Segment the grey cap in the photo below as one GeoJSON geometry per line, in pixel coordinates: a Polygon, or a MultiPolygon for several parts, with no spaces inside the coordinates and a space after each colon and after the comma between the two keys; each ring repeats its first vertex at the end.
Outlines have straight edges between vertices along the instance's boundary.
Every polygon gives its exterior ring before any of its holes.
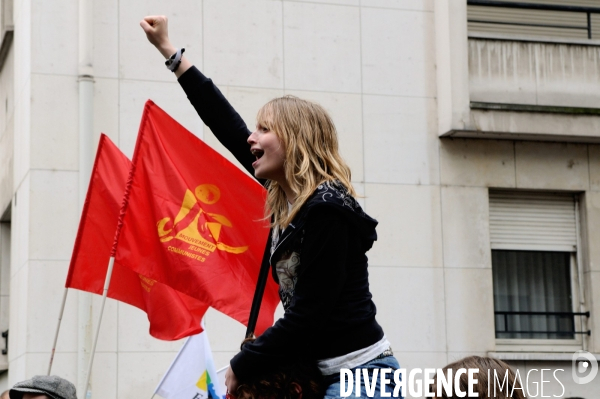
{"type": "Polygon", "coordinates": [[[9,394],[10,399],[21,399],[25,393],[35,393],[44,394],[53,399],[77,399],[75,386],[70,382],[58,376],[34,376],[32,379],[20,382],[14,385],[9,394]]]}

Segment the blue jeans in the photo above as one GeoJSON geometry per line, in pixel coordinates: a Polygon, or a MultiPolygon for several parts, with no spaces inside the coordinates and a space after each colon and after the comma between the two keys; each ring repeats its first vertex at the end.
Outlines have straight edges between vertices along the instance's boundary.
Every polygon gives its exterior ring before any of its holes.
{"type": "MultiPolygon", "coordinates": [[[[361,383],[360,395],[357,397],[355,390],[355,380],[351,387],[351,395],[343,397],[352,399],[357,398],[382,398],[381,394],[382,390],[380,373],[382,369],[392,369],[392,372],[387,374],[387,378],[391,381],[385,384],[385,391],[388,397],[393,397],[393,392],[396,386],[393,375],[393,371],[400,368],[398,361],[394,356],[388,356],[381,359],[372,360],[351,370],[353,378],[356,378],[356,369],[368,369],[369,383],[373,380],[375,369],[379,369],[377,374],[375,391],[373,396],[368,396],[363,375],[363,370],[360,371],[361,383]]],[[[326,376],[325,382],[328,386],[324,399],[342,398],[341,393],[341,387],[340,374],[326,376]]],[[[350,387],[347,378],[344,389],[347,393],[350,387]]],[[[398,398],[403,398],[403,392],[399,393],[398,398]]]]}

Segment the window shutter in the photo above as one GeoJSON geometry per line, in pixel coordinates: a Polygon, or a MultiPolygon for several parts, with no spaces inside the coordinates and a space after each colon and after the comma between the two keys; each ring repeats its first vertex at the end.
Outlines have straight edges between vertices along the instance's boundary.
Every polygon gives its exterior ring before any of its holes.
{"type": "MultiPolygon", "coordinates": [[[[587,15],[583,13],[549,11],[545,10],[533,10],[475,6],[468,6],[468,21],[486,21],[509,22],[521,24],[555,25],[587,27],[587,15]]],[[[587,30],[546,27],[493,24],[481,22],[468,22],[468,29],[470,33],[484,33],[517,34],[528,36],[536,36],[581,39],[587,39],[587,30]]],[[[565,5],[587,7],[600,7],[598,0],[505,0],[506,3],[518,2],[553,5],[565,5]]],[[[591,14],[593,39],[600,39],[600,14],[591,14]]]]}
{"type": "Polygon", "coordinates": [[[521,192],[490,191],[490,235],[492,249],[499,249],[576,252],[577,248],[577,233],[574,196],[570,194],[560,194],[521,192]]]}

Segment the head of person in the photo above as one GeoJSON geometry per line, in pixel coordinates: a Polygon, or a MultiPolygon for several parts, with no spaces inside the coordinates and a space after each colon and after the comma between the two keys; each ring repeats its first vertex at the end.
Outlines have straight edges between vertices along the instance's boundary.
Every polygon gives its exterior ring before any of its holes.
{"type": "MultiPolygon", "coordinates": [[[[479,399],[526,399],[521,381],[516,378],[516,374],[509,365],[500,360],[489,357],[469,356],[448,365],[443,368],[444,375],[448,376],[448,370],[452,369],[452,379],[458,369],[479,369],[478,373],[474,374],[477,383],[472,388],[479,399]],[[490,376],[489,387],[488,386],[488,375],[490,376]]],[[[438,382],[436,377],[430,391],[435,399],[450,399],[459,398],[453,379],[452,383],[453,395],[448,395],[442,385],[441,390],[441,395],[437,396],[437,390],[438,382]]],[[[468,373],[466,372],[460,375],[459,387],[461,392],[468,392],[469,384],[468,373]]]]}
{"type": "Polygon", "coordinates": [[[9,390],[9,399],[77,399],[75,386],[70,382],[58,376],[34,376],[32,379],[20,382],[16,384],[9,390]]]}
{"type": "Polygon", "coordinates": [[[259,110],[257,117],[257,128],[248,139],[252,151],[258,159],[253,164],[256,178],[269,179],[267,203],[268,216],[274,215],[274,225],[287,226],[302,205],[322,182],[336,180],[343,184],[349,191],[351,195],[355,195],[351,182],[351,171],[339,154],[337,132],[330,116],[322,106],[293,96],[284,96],[270,101],[259,110]],[[290,212],[286,192],[293,195],[294,202],[290,212]]]}
{"type": "Polygon", "coordinates": [[[9,390],[4,391],[1,395],[0,393],[0,399],[10,399],[9,396],[9,390]]]}
{"type": "Polygon", "coordinates": [[[321,374],[319,369],[314,365],[306,363],[299,363],[292,366],[280,368],[276,371],[265,374],[259,378],[249,381],[241,382],[236,391],[235,399],[321,399],[325,393],[321,374]]]}
{"type": "MultiPolygon", "coordinates": [[[[325,393],[325,386],[324,379],[319,369],[314,361],[299,361],[292,364],[278,367],[277,370],[267,372],[258,377],[248,380],[242,380],[239,385],[235,394],[235,399],[322,399],[325,393]]],[[[253,342],[254,338],[248,338],[242,343],[242,347],[249,342],[253,342]]]]}

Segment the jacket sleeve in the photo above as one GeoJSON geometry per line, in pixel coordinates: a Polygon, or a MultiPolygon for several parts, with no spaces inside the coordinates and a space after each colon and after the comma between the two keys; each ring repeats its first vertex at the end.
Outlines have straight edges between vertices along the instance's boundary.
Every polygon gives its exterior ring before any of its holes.
{"type": "Polygon", "coordinates": [[[250,147],[246,140],[251,133],[243,120],[211,80],[202,74],[196,67],[192,66],[184,74],[179,77],[178,81],[203,122],[208,126],[218,139],[235,157],[250,174],[254,175],[253,163],[256,159],[250,152],[250,147]]]}
{"type": "Polygon", "coordinates": [[[237,378],[241,380],[252,378],[263,372],[291,364],[310,351],[310,344],[319,338],[319,332],[328,322],[328,318],[341,292],[347,277],[346,269],[349,239],[348,222],[340,211],[323,206],[311,210],[306,224],[301,256],[301,272],[297,277],[297,282],[292,302],[282,318],[251,344],[246,344],[243,348],[231,361],[231,366],[237,378]]]}

